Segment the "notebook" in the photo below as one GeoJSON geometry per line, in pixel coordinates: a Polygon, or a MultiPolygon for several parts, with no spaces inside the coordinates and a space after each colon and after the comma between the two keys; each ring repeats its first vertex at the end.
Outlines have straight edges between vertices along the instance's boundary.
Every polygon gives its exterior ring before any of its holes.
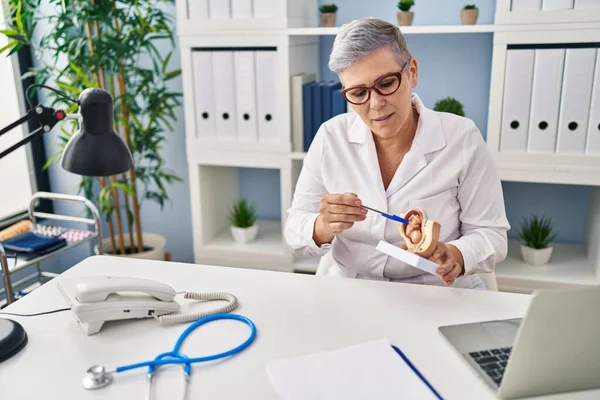
{"type": "Polygon", "coordinates": [[[369,399],[388,400],[406,398],[419,400],[442,399],[433,387],[400,350],[385,339],[381,339],[315,354],[307,355],[270,362],[266,368],[267,374],[277,394],[284,400],[335,400],[339,399],[350,400],[369,399]]]}

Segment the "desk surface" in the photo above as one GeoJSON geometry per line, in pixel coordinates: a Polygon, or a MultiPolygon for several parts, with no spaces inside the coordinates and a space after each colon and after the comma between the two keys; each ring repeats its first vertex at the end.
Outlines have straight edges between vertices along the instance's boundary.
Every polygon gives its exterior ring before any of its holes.
{"type": "MultiPolygon", "coordinates": [[[[228,291],[238,296],[241,305],[235,312],[251,318],[257,326],[258,336],[252,346],[233,358],[194,367],[188,391],[189,398],[226,399],[278,399],[265,373],[265,365],[272,360],[328,350],[384,337],[402,349],[445,399],[486,399],[495,397],[447,343],[436,328],[441,325],[524,316],[530,299],[526,295],[337,278],[166,262],[148,261],[95,255],[87,259],[4,310],[16,313],[33,313],[66,307],[66,303],[58,291],[56,280],[64,276],[91,275],[135,276],[167,283],[177,291],[228,291]]],[[[154,358],[158,354],[172,349],[177,338],[187,325],[160,326],[154,319],[107,322],[98,334],[91,336],[84,335],[69,311],[34,317],[9,317],[23,324],[29,336],[29,343],[20,354],[0,364],[0,399],[125,399],[144,398],[148,389],[145,368],[117,374],[112,385],[96,391],[87,391],[81,387],[81,380],[89,366],[100,363],[109,369],[154,358]]],[[[216,321],[201,327],[192,334],[182,348],[183,353],[194,357],[228,349],[242,342],[250,331],[245,325],[231,321],[216,321]]],[[[182,399],[182,380],[180,367],[167,367],[156,376],[155,399],[182,399]]],[[[544,397],[577,399],[598,398],[600,391],[544,397]]],[[[187,301],[178,296],[177,300],[187,308],[187,301]]],[[[203,305],[188,303],[196,309],[203,305]]]]}

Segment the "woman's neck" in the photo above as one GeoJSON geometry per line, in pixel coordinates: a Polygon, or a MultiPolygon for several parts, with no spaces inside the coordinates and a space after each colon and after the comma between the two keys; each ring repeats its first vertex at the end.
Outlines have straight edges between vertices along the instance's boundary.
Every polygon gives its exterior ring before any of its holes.
{"type": "Polygon", "coordinates": [[[379,138],[375,135],[373,135],[376,147],[378,153],[383,152],[390,154],[404,154],[408,152],[411,146],[416,133],[419,115],[416,109],[412,106],[411,110],[412,112],[410,117],[403,124],[397,134],[389,138],[379,138]]]}

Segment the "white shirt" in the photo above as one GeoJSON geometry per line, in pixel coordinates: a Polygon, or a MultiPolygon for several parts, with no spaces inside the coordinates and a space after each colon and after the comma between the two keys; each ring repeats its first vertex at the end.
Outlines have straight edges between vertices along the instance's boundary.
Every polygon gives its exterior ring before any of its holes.
{"type": "Polygon", "coordinates": [[[351,228],[336,236],[332,242],[318,247],[312,238],[321,198],[325,194],[352,192],[357,194],[364,205],[385,212],[402,216],[408,209],[418,207],[424,210],[428,218],[441,223],[440,240],[456,246],[464,256],[465,276],[458,279],[454,285],[460,287],[472,287],[481,282],[475,273],[493,272],[496,263],[505,259],[507,251],[507,232],[510,227],[506,217],[501,182],[493,161],[480,132],[472,120],[452,114],[436,112],[425,107],[417,95],[413,93],[413,105],[420,115],[413,143],[394,175],[388,189],[384,190],[372,133],[368,127],[356,113],[348,113],[337,116],[321,125],[306,155],[286,221],[284,233],[288,246],[298,256],[322,256],[331,251],[339,274],[347,277],[443,285],[439,277],[422,271],[376,250],[379,241],[384,240],[397,246],[404,242],[398,231],[399,224],[373,212],[368,212],[366,220],[355,222],[351,228]]]}

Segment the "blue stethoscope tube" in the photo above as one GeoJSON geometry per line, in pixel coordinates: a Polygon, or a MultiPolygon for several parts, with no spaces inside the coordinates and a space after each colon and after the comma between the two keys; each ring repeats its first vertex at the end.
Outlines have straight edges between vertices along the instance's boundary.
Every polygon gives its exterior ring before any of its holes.
{"type": "Polygon", "coordinates": [[[254,340],[256,336],[256,327],[252,321],[246,317],[235,314],[215,314],[200,319],[188,327],[179,337],[172,351],[164,353],[159,355],[153,360],[137,363],[116,368],[115,372],[118,373],[143,367],[149,367],[148,373],[151,375],[158,366],[169,364],[185,364],[184,371],[187,375],[190,375],[191,369],[191,364],[216,360],[234,355],[242,351],[250,345],[254,340]],[[190,358],[180,353],[180,349],[187,336],[198,327],[204,324],[216,320],[236,320],[244,323],[250,327],[251,333],[247,340],[238,346],[230,350],[216,354],[202,357],[190,358]]]}

